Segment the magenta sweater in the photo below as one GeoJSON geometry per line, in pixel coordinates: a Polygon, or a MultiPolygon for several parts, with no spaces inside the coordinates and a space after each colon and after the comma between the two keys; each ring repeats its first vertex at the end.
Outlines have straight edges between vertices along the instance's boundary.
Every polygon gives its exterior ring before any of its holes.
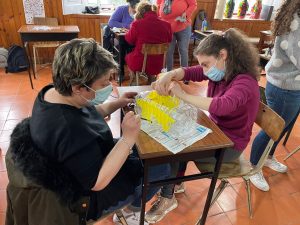
{"type": "MultiPolygon", "coordinates": [[[[245,149],[250,139],[252,133],[252,129],[258,110],[260,98],[258,82],[252,77],[246,74],[240,74],[229,83],[228,83],[223,80],[219,82],[214,82],[210,80],[208,83],[207,97],[212,97],[213,99],[209,108],[210,117],[219,127],[234,143],[234,149],[241,151],[245,149]]],[[[183,68],[185,72],[184,80],[199,81],[208,80],[208,78],[203,74],[203,70],[201,66],[192,66],[194,67],[183,68]]]]}

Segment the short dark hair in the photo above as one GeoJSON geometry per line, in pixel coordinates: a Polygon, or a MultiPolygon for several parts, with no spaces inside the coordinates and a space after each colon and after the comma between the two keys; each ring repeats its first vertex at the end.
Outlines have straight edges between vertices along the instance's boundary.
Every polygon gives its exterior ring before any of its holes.
{"type": "Polygon", "coordinates": [[[127,2],[128,2],[130,7],[134,9],[136,5],[141,1],[139,0],[127,0],[127,2]]]}
{"type": "Polygon", "coordinates": [[[114,60],[112,54],[96,43],[94,39],[74,39],[70,41],[61,45],[56,49],[52,69],[52,76],[55,89],[61,94],[65,96],[69,96],[72,95],[72,85],[80,85],[84,86],[84,84],[90,86],[98,79],[107,74],[109,70],[118,68],[118,64],[114,60]]]}

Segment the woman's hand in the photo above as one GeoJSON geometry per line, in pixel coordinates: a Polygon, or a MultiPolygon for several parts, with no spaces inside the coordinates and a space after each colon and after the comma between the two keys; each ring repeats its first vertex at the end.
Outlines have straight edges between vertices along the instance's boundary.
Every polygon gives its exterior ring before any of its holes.
{"type": "Polygon", "coordinates": [[[137,94],[137,92],[128,92],[124,93],[118,100],[120,105],[120,108],[124,107],[130,103],[133,103],[134,102],[134,98],[137,94]]]}
{"type": "Polygon", "coordinates": [[[178,82],[172,81],[169,87],[169,92],[170,90],[171,94],[176,96],[177,97],[182,98],[182,96],[185,92],[182,89],[178,82]]]}
{"type": "Polygon", "coordinates": [[[160,75],[159,79],[152,83],[151,86],[152,88],[158,92],[158,94],[163,95],[169,95],[169,87],[173,78],[173,73],[171,70],[170,72],[164,73],[160,75]]]}
{"type": "Polygon", "coordinates": [[[138,136],[140,129],[141,122],[139,116],[134,114],[131,110],[130,112],[126,113],[123,119],[121,126],[123,137],[128,141],[130,145],[134,145],[135,142],[138,136]]]}

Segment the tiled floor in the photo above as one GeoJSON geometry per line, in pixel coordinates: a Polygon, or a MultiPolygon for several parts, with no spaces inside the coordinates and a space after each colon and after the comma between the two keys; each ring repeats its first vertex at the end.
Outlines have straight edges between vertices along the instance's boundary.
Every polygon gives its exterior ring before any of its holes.
{"type": "MultiPolygon", "coordinates": [[[[251,220],[248,216],[247,205],[247,196],[242,179],[234,179],[230,180],[231,186],[227,187],[216,203],[210,209],[207,224],[213,225],[300,225],[300,152],[286,161],[290,171],[286,174],[280,174],[265,168],[263,173],[267,176],[271,189],[268,193],[264,193],[252,187],[251,187],[253,199],[252,204],[254,211],[254,216],[251,220]]],[[[33,103],[38,91],[46,84],[51,81],[50,68],[40,71],[38,80],[34,80],[35,90],[31,89],[26,72],[15,74],[6,74],[0,69],[0,145],[1,149],[0,168],[0,225],[4,224],[6,205],[5,189],[8,182],[4,159],[9,143],[9,137],[15,125],[22,119],[30,115],[33,103]]],[[[208,189],[209,180],[202,180],[200,181],[192,181],[186,183],[186,193],[178,195],[179,207],[173,211],[163,220],[157,225],[194,225],[203,207],[208,189]]],[[[276,154],[277,158],[282,161],[286,154],[295,148],[300,144],[300,119],[298,119],[286,147],[279,145],[276,154]]],[[[114,123],[112,118],[109,122],[114,131],[115,136],[119,133],[118,126],[118,121],[114,123]]],[[[99,225],[112,225],[112,218],[110,217],[95,224],[99,225]]],[[[201,94],[205,93],[205,89],[202,84],[201,86],[192,86],[201,94]]],[[[197,170],[191,162],[188,168],[188,173],[192,173],[197,170]]],[[[253,137],[257,134],[258,128],[254,126],[253,133],[253,137]]],[[[265,79],[263,76],[260,83],[265,84],[265,79]]],[[[249,156],[249,145],[246,151],[246,155],[249,156]]]]}

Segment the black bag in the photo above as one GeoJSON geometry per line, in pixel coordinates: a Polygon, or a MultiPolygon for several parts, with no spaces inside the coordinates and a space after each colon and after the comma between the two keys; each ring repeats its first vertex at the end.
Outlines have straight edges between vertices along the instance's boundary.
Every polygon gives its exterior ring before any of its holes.
{"type": "Polygon", "coordinates": [[[109,26],[107,24],[105,27],[104,25],[103,32],[104,32],[103,35],[103,48],[104,48],[110,52],[112,53],[113,51],[113,41],[114,35],[111,30],[109,26]]]}
{"type": "Polygon", "coordinates": [[[99,7],[98,6],[94,7],[89,6],[85,6],[85,11],[82,12],[84,13],[95,14],[99,14],[100,12],[99,7]]]}
{"type": "Polygon", "coordinates": [[[14,73],[23,71],[27,70],[28,66],[29,66],[26,54],[25,49],[17,45],[12,45],[8,50],[8,55],[7,62],[6,73],[14,73]]]}

